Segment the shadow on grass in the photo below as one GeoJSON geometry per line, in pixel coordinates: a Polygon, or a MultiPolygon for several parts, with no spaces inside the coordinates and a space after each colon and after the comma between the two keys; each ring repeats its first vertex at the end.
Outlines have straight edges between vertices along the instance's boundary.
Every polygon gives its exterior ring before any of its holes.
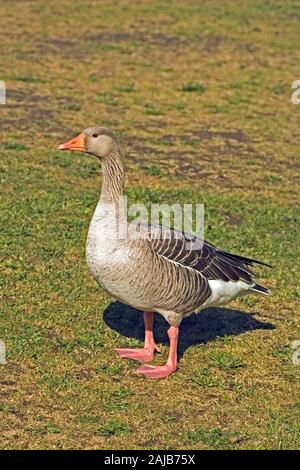
{"type": "MultiPolygon", "coordinates": [[[[276,328],[272,323],[266,323],[256,320],[251,314],[236,310],[221,308],[210,308],[204,310],[198,314],[193,314],[183,320],[180,327],[179,346],[179,357],[181,357],[190,346],[200,344],[206,343],[219,337],[238,335],[247,331],[260,329],[269,330],[276,328]]],[[[109,327],[124,336],[144,341],[144,333],[143,316],[141,312],[119,302],[112,302],[104,312],[104,321],[109,327]]],[[[160,314],[155,315],[154,331],[155,339],[158,343],[169,344],[167,333],[168,324],[160,314]]]]}

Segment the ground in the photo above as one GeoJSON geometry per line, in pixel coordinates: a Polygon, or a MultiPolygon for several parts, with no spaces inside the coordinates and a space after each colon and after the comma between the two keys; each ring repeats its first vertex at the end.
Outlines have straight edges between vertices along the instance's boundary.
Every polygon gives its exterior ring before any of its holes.
{"type": "MultiPolygon", "coordinates": [[[[133,1],[27,1],[2,2],[0,6],[1,63],[0,76],[7,86],[7,105],[0,105],[2,299],[0,317],[0,337],[7,346],[7,365],[0,365],[0,449],[298,449],[300,438],[299,366],[292,362],[292,342],[300,338],[298,272],[299,265],[299,125],[300,107],[291,103],[291,83],[299,78],[299,5],[294,1],[133,1]],[[162,381],[152,381],[134,374],[135,363],[118,359],[112,348],[140,345],[142,338],[142,314],[117,303],[101,290],[88,272],[85,261],[85,241],[90,220],[100,192],[101,172],[97,161],[89,156],[57,152],[57,146],[93,124],[113,127],[126,154],[128,198],[133,202],[204,202],[207,240],[224,249],[272,263],[273,269],[260,269],[261,282],[272,290],[272,297],[250,297],[231,303],[227,308],[207,310],[182,322],[180,349],[181,357],[178,373],[162,381]]],[[[156,332],[163,351],[154,361],[162,364],[167,358],[166,323],[157,317],[156,332]]]]}

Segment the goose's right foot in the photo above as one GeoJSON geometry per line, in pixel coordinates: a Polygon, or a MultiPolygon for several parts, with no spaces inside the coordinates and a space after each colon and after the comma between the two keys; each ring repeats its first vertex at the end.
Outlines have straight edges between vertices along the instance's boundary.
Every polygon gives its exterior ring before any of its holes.
{"type": "Polygon", "coordinates": [[[145,339],[144,348],[136,349],[123,348],[119,348],[115,349],[118,354],[121,358],[125,358],[135,360],[142,362],[149,362],[153,360],[155,351],[161,352],[155,343],[153,335],[153,330],[154,312],[144,312],[145,335],[145,339]]]}

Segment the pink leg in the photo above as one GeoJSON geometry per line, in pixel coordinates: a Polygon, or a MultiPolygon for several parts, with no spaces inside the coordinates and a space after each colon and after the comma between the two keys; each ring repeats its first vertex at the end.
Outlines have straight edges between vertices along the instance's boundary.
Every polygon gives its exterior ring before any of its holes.
{"type": "Polygon", "coordinates": [[[148,362],[153,360],[155,351],[161,352],[155,343],[153,334],[153,330],[154,312],[144,312],[145,335],[144,348],[135,349],[125,348],[117,348],[115,349],[121,358],[126,358],[136,360],[143,362],[148,362]]]}
{"type": "Polygon", "coordinates": [[[165,366],[160,366],[144,365],[137,369],[135,373],[143,374],[150,378],[161,378],[166,377],[173,373],[177,368],[178,363],[177,360],[177,350],[178,342],[179,328],[172,326],[168,330],[168,334],[170,341],[170,348],[168,360],[165,366]]]}

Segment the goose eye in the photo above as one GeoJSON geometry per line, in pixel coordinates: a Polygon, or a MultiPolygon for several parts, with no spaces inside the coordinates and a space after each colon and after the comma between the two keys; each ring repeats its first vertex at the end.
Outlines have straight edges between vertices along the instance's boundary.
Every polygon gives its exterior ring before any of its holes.
{"type": "Polygon", "coordinates": [[[93,138],[97,138],[98,136],[99,135],[95,133],[93,134],[92,135],[93,138]]]}

